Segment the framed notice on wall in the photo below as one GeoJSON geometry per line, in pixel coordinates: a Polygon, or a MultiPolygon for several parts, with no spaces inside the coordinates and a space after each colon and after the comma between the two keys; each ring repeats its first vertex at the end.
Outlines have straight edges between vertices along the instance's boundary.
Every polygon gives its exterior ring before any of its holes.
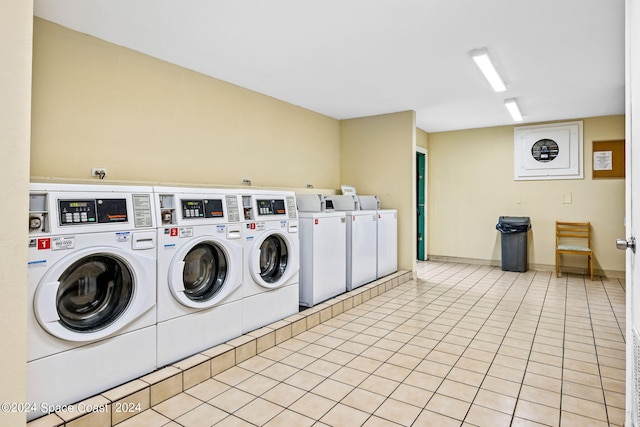
{"type": "Polygon", "coordinates": [[[593,141],[593,178],[625,178],[625,140],[616,140],[614,141],[593,141]]]}

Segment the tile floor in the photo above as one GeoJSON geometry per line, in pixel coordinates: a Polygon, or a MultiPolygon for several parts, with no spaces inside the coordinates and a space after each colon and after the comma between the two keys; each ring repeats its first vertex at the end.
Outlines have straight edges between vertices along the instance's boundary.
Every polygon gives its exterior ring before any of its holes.
{"type": "Polygon", "coordinates": [[[495,267],[437,262],[418,263],[418,280],[409,281],[233,367],[121,423],[117,427],[146,426],[386,426],[620,426],[624,423],[625,349],[625,292],[623,279],[597,279],[592,282],[582,275],[568,275],[557,280],[551,272],[506,273],[495,267]]]}

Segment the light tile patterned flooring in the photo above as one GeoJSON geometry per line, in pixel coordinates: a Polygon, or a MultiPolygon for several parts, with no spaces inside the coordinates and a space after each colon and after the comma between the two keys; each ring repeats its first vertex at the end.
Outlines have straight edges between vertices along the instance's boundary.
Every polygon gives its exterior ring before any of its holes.
{"type": "Polygon", "coordinates": [[[419,279],[405,283],[264,352],[124,422],[118,427],[153,426],[401,426],[620,426],[624,423],[625,385],[625,297],[624,280],[596,278],[593,282],[581,275],[570,275],[557,279],[551,272],[504,272],[495,267],[437,262],[420,262],[417,271],[419,279]]]}

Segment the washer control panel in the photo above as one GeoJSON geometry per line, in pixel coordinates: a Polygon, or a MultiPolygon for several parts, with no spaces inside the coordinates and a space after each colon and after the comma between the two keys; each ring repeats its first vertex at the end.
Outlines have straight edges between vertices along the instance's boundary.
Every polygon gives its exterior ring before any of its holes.
{"type": "Polygon", "coordinates": [[[76,225],[102,223],[120,223],[128,221],[127,208],[127,202],[125,198],[117,199],[100,199],[68,200],[62,199],[58,200],[59,220],[61,226],[70,225],[76,225]]]}
{"type": "Polygon", "coordinates": [[[284,199],[256,199],[258,211],[258,215],[286,215],[286,207],[284,199]]]}
{"type": "Polygon", "coordinates": [[[183,219],[206,218],[224,218],[224,212],[223,203],[222,199],[181,199],[182,215],[183,219]]]}
{"type": "Polygon", "coordinates": [[[65,225],[75,223],[89,223],[87,222],[96,223],[96,208],[94,200],[88,201],[89,200],[79,201],[60,200],[59,203],[60,221],[61,225],[65,225]]]}

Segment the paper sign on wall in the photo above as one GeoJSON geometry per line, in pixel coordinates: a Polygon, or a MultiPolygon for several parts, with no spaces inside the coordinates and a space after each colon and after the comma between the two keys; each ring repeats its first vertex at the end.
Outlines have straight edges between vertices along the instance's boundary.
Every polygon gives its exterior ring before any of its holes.
{"type": "Polygon", "coordinates": [[[612,151],[599,151],[593,153],[594,159],[593,168],[598,171],[611,170],[613,169],[613,165],[612,158],[613,158],[612,151]]]}

